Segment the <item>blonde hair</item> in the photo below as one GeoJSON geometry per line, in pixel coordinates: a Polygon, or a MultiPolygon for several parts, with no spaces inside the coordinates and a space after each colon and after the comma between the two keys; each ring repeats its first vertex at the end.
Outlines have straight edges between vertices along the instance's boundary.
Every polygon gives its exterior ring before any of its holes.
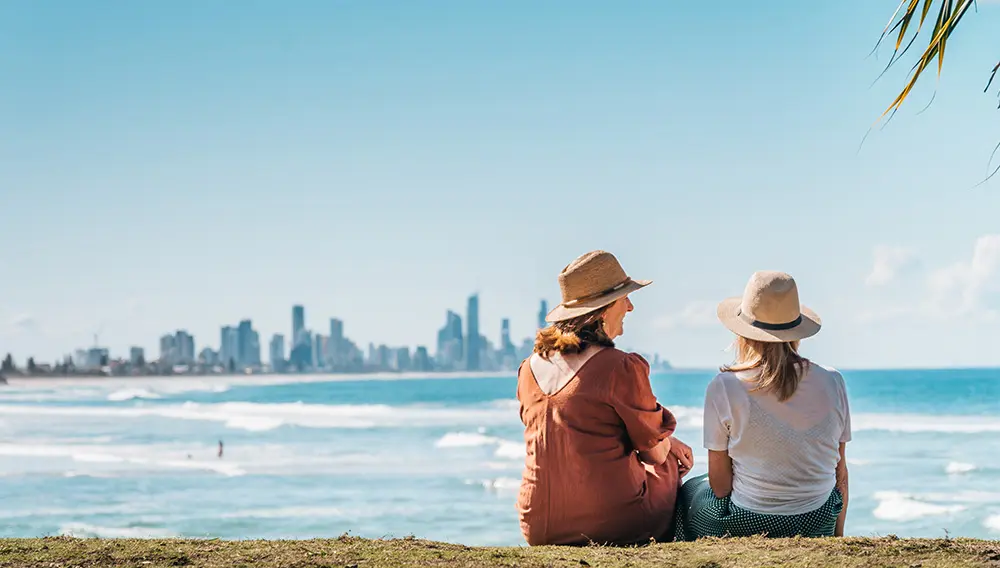
{"type": "Polygon", "coordinates": [[[596,345],[607,347],[614,347],[614,343],[604,330],[603,325],[603,317],[610,305],[596,311],[564,321],[556,322],[549,326],[538,330],[536,337],[533,351],[548,361],[552,353],[568,354],[579,353],[591,346],[596,345]]]}
{"type": "Polygon", "coordinates": [[[804,374],[810,365],[810,361],[797,353],[799,341],[778,343],[774,342],[763,342],[742,337],[738,337],[735,344],[737,350],[736,361],[732,364],[721,368],[721,372],[735,372],[751,370],[759,370],[759,375],[753,380],[756,384],[752,391],[762,391],[772,393],[782,402],[786,401],[794,395],[804,374]]]}

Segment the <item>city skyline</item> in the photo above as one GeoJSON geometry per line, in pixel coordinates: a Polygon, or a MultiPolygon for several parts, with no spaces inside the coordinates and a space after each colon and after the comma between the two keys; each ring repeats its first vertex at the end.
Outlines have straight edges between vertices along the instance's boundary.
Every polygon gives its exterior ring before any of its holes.
{"type": "MultiPolygon", "coordinates": [[[[311,353],[313,346],[291,338],[305,332],[313,342],[318,334],[306,323],[306,307],[298,302],[291,306],[291,323],[288,335],[281,331],[269,332],[254,327],[254,317],[238,319],[237,323],[220,325],[220,339],[215,343],[202,339],[192,347],[191,342],[192,338],[212,336],[204,330],[193,332],[190,326],[178,325],[171,331],[166,329],[154,341],[138,342],[124,340],[111,348],[101,341],[102,332],[108,329],[107,321],[93,327],[98,331],[87,334],[91,342],[72,345],[66,348],[18,353],[0,348],[3,353],[11,353],[15,359],[24,362],[30,358],[40,362],[51,362],[60,361],[69,356],[79,356],[88,351],[95,353],[90,357],[110,356],[114,358],[121,354],[124,360],[136,360],[137,349],[142,353],[146,361],[156,361],[159,353],[175,348],[180,343],[184,343],[183,355],[177,359],[186,362],[198,359],[206,345],[210,346],[220,358],[240,360],[244,356],[240,351],[240,337],[252,338],[261,354],[258,364],[269,360],[275,346],[274,342],[277,338],[288,361],[293,360],[293,349],[308,345],[311,353]]],[[[459,325],[469,324],[460,331],[465,338],[472,329],[479,329],[478,317],[472,322],[451,309],[445,309],[445,317],[458,316],[459,325]]],[[[519,319],[504,316],[497,319],[498,325],[497,337],[502,343],[503,329],[511,334],[511,322],[519,319]]],[[[345,321],[332,316],[329,321],[331,327],[329,335],[344,334],[345,321]]],[[[421,346],[432,348],[436,345],[433,341],[414,340],[410,342],[392,342],[393,345],[416,347],[421,346]]],[[[548,300],[543,298],[538,301],[541,312],[537,314],[536,326],[546,325],[544,317],[547,312],[548,300]]],[[[468,296],[465,311],[474,306],[478,315],[478,303],[479,291],[468,296]]],[[[358,339],[360,345],[387,345],[381,338],[358,339]]],[[[492,344],[497,343],[494,338],[480,332],[492,344]]],[[[530,317],[520,318],[522,330],[530,317]]],[[[464,365],[469,352],[462,348],[464,365]]],[[[529,334],[532,340],[537,327],[532,327],[529,334]]],[[[436,323],[427,327],[436,329],[436,323]]]]}
{"type": "MultiPolygon", "coordinates": [[[[515,344],[511,337],[510,318],[502,318],[496,343],[479,328],[479,293],[468,297],[464,330],[462,315],[446,309],[444,324],[438,331],[434,350],[425,345],[390,345],[373,341],[368,343],[366,350],[345,333],[345,321],[334,317],[329,318],[329,334],[325,335],[309,327],[305,305],[296,304],[291,307],[291,340],[286,351],[285,334],[276,331],[265,345],[251,318],[242,320],[236,325],[222,324],[217,349],[209,342],[198,344],[195,337],[184,328],[160,336],[157,356],[147,355],[145,347],[134,345],[129,348],[127,357],[121,357],[96,343],[88,348],[80,348],[50,362],[30,355],[25,360],[30,373],[94,372],[117,375],[155,374],[268,373],[348,373],[388,371],[397,372],[481,372],[514,371],[533,351],[534,333],[515,344]],[[262,357],[262,349],[266,349],[267,357],[262,357]]],[[[537,328],[547,327],[548,301],[540,299],[537,328]]],[[[668,362],[655,353],[647,356],[655,369],[669,368],[668,362]]],[[[17,361],[8,352],[2,370],[10,372],[17,368],[17,361]]]]}
{"type": "MultiPolygon", "coordinates": [[[[178,329],[160,336],[158,353],[150,353],[144,346],[130,345],[126,356],[119,356],[109,348],[98,345],[99,337],[94,335],[95,344],[50,360],[29,355],[23,359],[28,369],[42,374],[91,373],[118,375],[159,374],[281,373],[448,372],[486,372],[513,371],[533,352],[535,333],[523,338],[517,343],[512,339],[510,318],[501,318],[496,341],[479,328],[479,293],[468,296],[465,316],[446,309],[444,325],[437,331],[436,345],[393,345],[371,340],[366,348],[348,337],[343,319],[328,317],[329,333],[325,335],[309,326],[306,307],[298,303],[291,307],[291,341],[286,344],[285,333],[274,332],[265,343],[259,330],[254,328],[253,319],[243,319],[236,325],[222,324],[217,348],[210,342],[198,343],[196,337],[185,329],[178,329]]],[[[658,353],[643,353],[655,370],[669,369],[671,364],[658,353]]],[[[536,322],[539,329],[547,326],[548,301],[541,298],[536,322]]],[[[12,353],[7,353],[1,371],[11,372],[22,368],[12,353]]]]}

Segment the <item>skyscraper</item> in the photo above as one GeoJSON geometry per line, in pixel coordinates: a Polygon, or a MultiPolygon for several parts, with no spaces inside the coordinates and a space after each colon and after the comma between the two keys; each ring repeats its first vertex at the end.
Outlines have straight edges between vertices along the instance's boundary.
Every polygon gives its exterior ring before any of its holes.
{"type": "Polygon", "coordinates": [[[449,310],[446,316],[446,325],[438,332],[438,338],[436,358],[438,367],[443,370],[454,370],[464,367],[463,333],[461,316],[449,310]]]}
{"type": "Polygon", "coordinates": [[[192,365],[195,361],[195,349],[193,336],[183,330],[178,330],[175,335],[174,348],[174,363],[185,365],[192,365]]]}
{"type": "Polygon", "coordinates": [[[399,372],[405,372],[410,371],[412,367],[412,363],[410,351],[408,347],[402,347],[395,350],[394,359],[391,363],[392,369],[399,372]]]}
{"type": "Polygon", "coordinates": [[[251,329],[249,339],[248,359],[247,364],[252,367],[259,367],[261,364],[261,355],[259,335],[256,330],[251,329]]]}
{"type": "Polygon", "coordinates": [[[291,344],[293,347],[299,345],[300,341],[302,341],[302,336],[305,329],[305,324],[304,307],[300,305],[294,305],[292,309],[292,331],[291,344]]]}
{"type": "Polygon", "coordinates": [[[170,334],[161,337],[160,342],[160,352],[159,361],[162,366],[171,366],[175,364],[177,356],[176,343],[176,339],[174,335],[170,334]]]}
{"type": "Polygon", "coordinates": [[[502,320],[501,331],[500,355],[498,363],[504,368],[508,368],[515,363],[516,357],[516,349],[510,338],[510,320],[506,318],[502,320]]]}
{"type": "Polygon", "coordinates": [[[547,301],[543,298],[540,302],[540,310],[538,316],[538,328],[540,329],[545,328],[548,324],[546,321],[546,316],[548,313],[548,308],[547,301]]]}
{"type": "Polygon", "coordinates": [[[130,352],[130,364],[134,367],[141,366],[145,364],[144,348],[140,347],[131,347],[130,352]]]}
{"type": "Polygon", "coordinates": [[[510,339],[510,320],[507,318],[503,318],[501,325],[501,349],[505,351],[513,347],[513,345],[510,339]]]}
{"type": "MultiPolygon", "coordinates": [[[[251,320],[242,320],[237,327],[237,356],[235,359],[236,367],[240,369],[253,365],[253,351],[254,347],[253,342],[255,333],[252,328],[252,324],[251,320]]],[[[259,362],[259,342],[257,348],[257,359],[259,362]]]]}
{"type": "Polygon", "coordinates": [[[479,318],[479,301],[478,294],[474,294],[468,298],[467,313],[467,331],[466,336],[467,340],[465,348],[466,362],[466,370],[473,371],[478,371],[480,368],[480,347],[479,318]]]}
{"type": "Polygon", "coordinates": [[[392,364],[391,356],[393,352],[386,344],[380,344],[376,351],[376,366],[381,370],[385,370],[391,368],[391,362],[392,364]]]}
{"type": "Polygon", "coordinates": [[[232,326],[224,326],[221,330],[219,357],[221,366],[228,368],[231,363],[234,370],[240,362],[239,341],[238,329],[232,326]]]}
{"type": "Polygon", "coordinates": [[[312,353],[312,367],[315,369],[326,367],[327,339],[322,335],[318,333],[314,337],[314,345],[312,353]]]}
{"type": "Polygon", "coordinates": [[[313,367],[313,341],[312,334],[308,331],[303,329],[300,333],[300,337],[297,342],[293,342],[289,358],[289,362],[290,366],[299,371],[306,371],[313,367]]]}
{"type": "Polygon", "coordinates": [[[431,370],[431,362],[427,348],[423,346],[418,346],[415,351],[413,359],[413,364],[412,366],[414,371],[426,372],[431,370]]]}
{"type": "Polygon", "coordinates": [[[280,334],[274,334],[270,342],[269,351],[269,359],[271,367],[274,372],[283,372],[285,367],[285,360],[284,355],[285,351],[284,340],[284,336],[280,334]]]}
{"type": "Polygon", "coordinates": [[[344,331],[344,322],[333,317],[330,321],[330,334],[327,343],[327,359],[331,368],[336,368],[345,364],[346,355],[344,331]]]}

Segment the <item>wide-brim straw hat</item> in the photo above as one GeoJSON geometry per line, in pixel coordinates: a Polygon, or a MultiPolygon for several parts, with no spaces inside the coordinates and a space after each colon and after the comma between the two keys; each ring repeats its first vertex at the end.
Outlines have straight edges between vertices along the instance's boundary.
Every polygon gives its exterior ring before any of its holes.
{"type": "Polygon", "coordinates": [[[595,311],[609,305],[635,291],[651,284],[651,280],[635,280],[629,277],[613,254],[599,250],[587,253],[577,258],[563,269],[558,278],[562,297],[562,302],[546,315],[546,321],[553,323],[572,319],[595,311]]]}
{"type": "Polygon", "coordinates": [[[819,332],[822,324],[820,317],[809,308],[800,304],[797,286],[793,278],[786,273],[770,271],[761,271],[752,274],[742,297],[728,298],[719,304],[717,310],[718,319],[731,331],[744,338],[765,342],[787,342],[801,340],[812,336],[819,332]]]}

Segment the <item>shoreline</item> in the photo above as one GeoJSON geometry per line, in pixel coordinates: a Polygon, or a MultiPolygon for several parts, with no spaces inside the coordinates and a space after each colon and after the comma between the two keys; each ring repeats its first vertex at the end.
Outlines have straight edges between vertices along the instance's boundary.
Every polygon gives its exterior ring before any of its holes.
{"type": "Polygon", "coordinates": [[[410,380],[480,379],[505,379],[513,377],[515,372],[465,373],[448,372],[436,373],[386,373],[280,374],[206,374],[160,375],[99,376],[89,375],[33,376],[6,376],[7,386],[25,386],[50,384],[105,385],[137,383],[169,383],[174,384],[188,382],[218,381],[233,384],[285,384],[339,382],[410,380]]]}
{"type": "MultiPolygon", "coordinates": [[[[381,381],[465,379],[481,380],[488,379],[509,379],[517,377],[517,370],[489,372],[462,372],[458,371],[438,372],[406,372],[402,373],[388,372],[362,373],[313,373],[291,374],[286,373],[226,374],[132,375],[115,376],[111,375],[83,375],[5,376],[7,385],[0,383],[0,390],[5,386],[24,386],[54,384],[106,385],[145,382],[181,383],[188,381],[212,381],[227,382],[231,384],[280,384],[381,381]]],[[[665,374],[699,372],[715,372],[710,370],[698,369],[673,369],[657,371],[651,374],[665,374]]]]}

